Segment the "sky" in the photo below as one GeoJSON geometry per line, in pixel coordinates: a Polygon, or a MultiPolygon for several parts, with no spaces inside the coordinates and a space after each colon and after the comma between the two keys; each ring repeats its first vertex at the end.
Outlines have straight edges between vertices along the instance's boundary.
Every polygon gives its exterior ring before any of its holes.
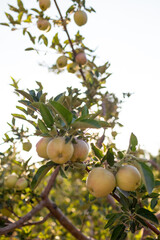
{"type": "MultiPolygon", "coordinates": [[[[160,59],[160,0],[136,0],[132,1],[124,0],[102,0],[98,1],[88,0],[88,6],[94,7],[97,13],[88,14],[88,22],[84,27],[78,28],[72,20],[68,27],[69,33],[73,36],[79,29],[81,34],[85,36],[85,43],[92,49],[96,49],[97,59],[100,65],[109,60],[111,66],[109,70],[112,74],[107,81],[106,86],[109,91],[113,92],[121,97],[123,92],[131,92],[132,96],[123,103],[120,115],[120,122],[125,126],[118,130],[117,145],[121,150],[127,149],[129,138],[132,131],[137,137],[140,147],[154,155],[158,154],[160,147],[160,112],[159,108],[160,98],[160,73],[159,69],[160,59]]],[[[37,87],[35,81],[40,81],[44,86],[44,90],[51,96],[65,91],[67,86],[71,86],[75,87],[80,86],[77,82],[73,74],[54,75],[54,73],[48,72],[48,69],[39,65],[40,62],[47,61],[54,64],[58,56],[54,53],[46,56],[43,54],[38,55],[34,52],[25,52],[24,49],[32,45],[28,38],[23,36],[20,31],[10,31],[8,27],[0,26],[1,37],[0,40],[0,72],[1,92],[0,96],[1,118],[1,127],[0,132],[1,138],[8,129],[7,122],[12,121],[11,113],[19,112],[16,108],[18,98],[13,92],[13,88],[10,86],[11,82],[11,76],[20,82],[19,86],[23,89],[33,89],[37,87]]],[[[7,3],[15,5],[16,0],[3,0],[0,4],[0,22],[5,22],[6,18],[4,12],[8,12],[7,3]]],[[[58,0],[63,13],[71,1],[67,0],[65,4],[58,0]]],[[[52,2],[53,12],[57,17],[58,14],[52,2]]],[[[24,0],[24,4],[30,4],[33,2],[24,0]]]]}

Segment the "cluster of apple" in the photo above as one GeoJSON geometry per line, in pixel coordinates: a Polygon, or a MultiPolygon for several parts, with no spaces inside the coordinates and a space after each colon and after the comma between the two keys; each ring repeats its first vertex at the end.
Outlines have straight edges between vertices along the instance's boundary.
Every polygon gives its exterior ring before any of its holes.
{"type": "Polygon", "coordinates": [[[70,161],[74,162],[79,161],[83,162],[88,156],[89,150],[89,148],[88,143],[81,139],[76,139],[74,144],[70,141],[66,142],[66,141],[65,137],[59,137],[61,136],[53,138],[47,137],[43,137],[38,141],[36,145],[36,149],[38,156],[44,158],[49,159],[58,164],[62,164],[67,162],[70,161]]]}
{"type": "MultiPolygon", "coordinates": [[[[82,26],[86,24],[87,22],[87,16],[86,12],[85,12],[81,10],[77,10],[74,14],[74,19],[75,23],[79,26],[82,26]]],[[[51,25],[49,21],[48,20],[41,17],[40,17],[37,22],[37,26],[40,30],[45,31],[49,31],[51,29],[51,25]]],[[[42,11],[46,11],[50,6],[51,5],[51,1],[49,0],[39,0],[39,6],[42,11]]]]}
{"type": "Polygon", "coordinates": [[[129,165],[124,165],[119,168],[119,169],[115,175],[110,171],[102,167],[93,168],[89,173],[87,178],[86,183],[87,188],[92,195],[98,198],[100,197],[104,197],[111,193],[115,188],[116,186],[125,191],[134,191],[140,186],[141,182],[141,175],[137,168],[135,166],[129,165]]]}
{"type": "Polygon", "coordinates": [[[19,191],[21,191],[25,189],[26,187],[27,189],[28,184],[27,179],[26,181],[25,177],[22,177],[18,178],[17,174],[13,173],[9,175],[5,178],[4,183],[7,188],[11,189],[13,188],[19,191]]]}
{"type": "MultiPolygon", "coordinates": [[[[67,71],[71,73],[75,73],[78,69],[78,65],[84,65],[88,62],[87,61],[86,55],[82,49],[79,49],[76,53],[75,60],[76,61],[68,64],[67,63],[68,58],[64,55],[60,56],[57,60],[56,63],[58,68],[63,68],[67,66],[67,71]]],[[[74,20],[75,22],[78,26],[82,26],[86,24],[87,22],[87,16],[86,12],[81,10],[77,10],[74,14],[74,20]]],[[[51,28],[51,25],[49,21],[48,20],[41,17],[39,17],[39,19],[37,21],[37,26],[40,30],[48,32],[51,28]]],[[[39,5],[42,11],[44,11],[48,9],[49,8],[51,4],[50,0],[39,0],[39,5]]]]}

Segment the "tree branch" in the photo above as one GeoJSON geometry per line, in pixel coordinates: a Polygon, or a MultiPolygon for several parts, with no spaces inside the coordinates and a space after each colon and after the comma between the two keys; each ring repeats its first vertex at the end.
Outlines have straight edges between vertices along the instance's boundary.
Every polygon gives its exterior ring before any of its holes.
{"type": "MultiPolygon", "coordinates": [[[[59,7],[56,0],[54,0],[54,2],[58,11],[58,12],[60,16],[60,18],[62,22],[64,30],[66,32],[71,48],[75,59],[76,55],[76,52],[73,46],[73,44],[68,31],[67,28],[65,20],[64,20],[59,7]]],[[[84,81],[85,83],[86,81],[86,79],[81,66],[80,65],[80,69],[79,70],[84,81]]]]}
{"type": "Polygon", "coordinates": [[[82,232],[73,225],[70,221],[62,212],[58,207],[56,207],[55,203],[54,203],[48,199],[46,199],[46,206],[53,215],[67,231],[69,231],[76,239],[81,240],[91,240],[94,238],[89,238],[85,236],[82,232]]]}
{"type": "Polygon", "coordinates": [[[58,174],[60,169],[60,165],[58,165],[52,174],[47,185],[44,190],[41,194],[42,199],[43,199],[48,196],[48,195],[51,190],[55,180],[58,174]]]}
{"type": "Polygon", "coordinates": [[[14,230],[14,229],[22,227],[24,223],[32,218],[32,216],[33,216],[38,212],[44,207],[45,202],[43,200],[38,204],[37,204],[35,208],[34,208],[24,216],[22,217],[17,221],[8,225],[8,226],[1,228],[0,229],[0,235],[6,234],[14,230]]]}
{"type": "Polygon", "coordinates": [[[42,220],[33,222],[28,222],[23,224],[23,226],[36,225],[38,225],[44,223],[51,215],[51,213],[50,213],[46,215],[42,220]]]}

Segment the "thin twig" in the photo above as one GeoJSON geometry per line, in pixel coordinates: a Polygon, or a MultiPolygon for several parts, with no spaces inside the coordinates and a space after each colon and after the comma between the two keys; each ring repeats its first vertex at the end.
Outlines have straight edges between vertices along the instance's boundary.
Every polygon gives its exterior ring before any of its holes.
{"type": "Polygon", "coordinates": [[[38,225],[44,223],[51,215],[51,213],[50,213],[46,215],[43,219],[39,221],[29,222],[23,224],[23,226],[36,225],[38,225]]]}

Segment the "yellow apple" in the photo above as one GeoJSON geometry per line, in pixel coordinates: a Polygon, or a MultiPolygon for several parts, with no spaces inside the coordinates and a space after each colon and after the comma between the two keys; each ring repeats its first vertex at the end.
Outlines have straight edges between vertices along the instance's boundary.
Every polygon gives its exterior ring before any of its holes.
{"type": "Polygon", "coordinates": [[[29,142],[24,142],[23,145],[23,150],[26,151],[30,151],[31,147],[32,149],[32,144],[29,142]]]}
{"type": "Polygon", "coordinates": [[[64,56],[60,56],[57,60],[56,63],[58,68],[62,68],[66,66],[67,64],[67,57],[63,55],[64,56]]]}
{"type": "Polygon", "coordinates": [[[78,65],[77,64],[73,62],[74,63],[71,63],[67,64],[67,71],[70,73],[75,73],[78,69],[78,65]]]}
{"type": "Polygon", "coordinates": [[[13,188],[15,185],[18,179],[18,176],[14,173],[12,174],[7,176],[4,181],[4,185],[8,188],[13,188]]]}
{"type": "Polygon", "coordinates": [[[74,19],[75,23],[79,26],[82,26],[86,24],[87,22],[87,16],[86,12],[82,11],[83,10],[79,10],[75,12],[74,15],[74,19]]]}
{"type": "Polygon", "coordinates": [[[120,168],[116,174],[116,178],[117,186],[121,189],[125,191],[135,191],[139,186],[141,182],[141,177],[140,173],[137,168],[131,165],[125,165],[121,167],[120,168]]]}
{"type": "Polygon", "coordinates": [[[87,63],[87,59],[85,53],[84,52],[80,52],[76,55],[75,59],[76,63],[82,65],[86,64],[87,63]]]}
{"type": "Polygon", "coordinates": [[[39,0],[39,5],[42,11],[44,11],[49,8],[51,4],[50,0],[39,0]]]}
{"type": "Polygon", "coordinates": [[[66,143],[65,138],[66,137],[59,137],[52,139],[48,144],[47,148],[47,152],[48,156],[52,161],[56,163],[61,164],[68,162],[71,158],[74,150],[73,145],[70,141],[66,143]]]}
{"type": "Polygon", "coordinates": [[[38,29],[43,30],[41,31],[46,31],[46,32],[50,31],[51,27],[51,25],[49,21],[47,19],[39,18],[37,21],[37,25],[38,29]]]}
{"type": "Polygon", "coordinates": [[[116,186],[116,182],[115,177],[112,172],[102,167],[96,167],[98,168],[93,168],[89,173],[87,178],[86,183],[87,188],[92,195],[98,198],[100,197],[104,197],[111,193],[114,189],[116,186]]]}
{"type": "Polygon", "coordinates": [[[15,185],[15,188],[20,191],[25,189],[26,187],[27,189],[28,184],[27,180],[23,177],[22,177],[18,179],[15,185]]]}
{"type": "Polygon", "coordinates": [[[36,149],[38,156],[44,158],[48,159],[47,148],[47,146],[50,140],[51,142],[52,138],[48,137],[43,137],[37,142],[36,147],[36,149]]]}
{"type": "Polygon", "coordinates": [[[89,149],[88,143],[87,143],[81,139],[76,139],[76,143],[73,144],[74,150],[71,160],[72,162],[79,161],[83,161],[88,157],[89,149]]]}

